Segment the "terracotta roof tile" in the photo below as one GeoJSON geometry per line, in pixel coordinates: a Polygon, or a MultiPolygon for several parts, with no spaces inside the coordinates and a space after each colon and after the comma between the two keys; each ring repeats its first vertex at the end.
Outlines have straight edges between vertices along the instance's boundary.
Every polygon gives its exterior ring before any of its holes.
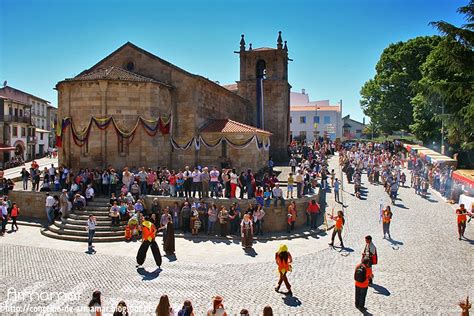
{"type": "Polygon", "coordinates": [[[270,132],[248,125],[228,119],[211,119],[199,130],[203,133],[258,133],[262,134],[273,135],[270,132]]]}
{"type": "MultiPolygon", "coordinates": [[[[145,82],[151,82],[165,84],[155,80],[126,70],[118,67],[111,66],[106,68],[99,68],[90,72],[82,73],[77,76],[73,78],[65,79],[65,81],[82,81],[105,80],[118,80],[122,81],[145,82]]],[[[164,84],[168,86],[170,85],[164,84]]]]}

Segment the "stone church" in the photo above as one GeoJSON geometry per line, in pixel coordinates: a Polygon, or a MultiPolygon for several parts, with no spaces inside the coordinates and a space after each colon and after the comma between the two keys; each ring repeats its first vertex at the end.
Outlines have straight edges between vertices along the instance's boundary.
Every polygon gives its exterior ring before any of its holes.
{"type": "Polygon", "coordinates": [[[239,53],[240,59],[240,80],[234,84],[222,86],[199,75],[192,74],[128,42],[90,68],[71,78],[59,82],[56,86],[58,93],[58,121],[59,153],[60,163],[75,168],[103,168],[110,166],[117,168],[139,166],[151,167],[164,166],[175,169],[196,165],[213,166],[229,165],[241,170],[250,168],[256,171],[266,166],[270,154],[274,160],[286,161],[289,138],[290,86],[288,82],[288,53],[286,40],[283,44],[280,31],[275,48],[253,48],[251,43],[248,48],[242,34],[239,53]]]}

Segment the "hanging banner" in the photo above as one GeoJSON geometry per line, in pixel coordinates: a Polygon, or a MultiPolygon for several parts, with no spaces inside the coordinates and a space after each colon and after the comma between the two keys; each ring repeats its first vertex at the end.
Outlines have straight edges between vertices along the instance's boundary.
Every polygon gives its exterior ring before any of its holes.
{"type": "Polygon", "coordinates": [[[62,139],[64,130],[71,124],[71,132],[73,140],[77,146],[81,146],[89,140],[90,132],[93,123],[101,130],[105,130],[112,124],[118,136],[125,138],[132,138],[140,125],[142,126],[146,133],[150,136],[155,136],[159,131],[164,135],[169,134],[171,126],[171,116],[168,116],[165,121],[161,117],[155,120],[149,120],[142,117],[138,116],[132,128],[128,131],[119,126],[120,125],[113,116],[101,118],[92,116],[86,127],[85,127],[79,131],[76,127],[71,117],[67,117],[58,121],[56,125],[56,147],[62,147],[62,139]]]}

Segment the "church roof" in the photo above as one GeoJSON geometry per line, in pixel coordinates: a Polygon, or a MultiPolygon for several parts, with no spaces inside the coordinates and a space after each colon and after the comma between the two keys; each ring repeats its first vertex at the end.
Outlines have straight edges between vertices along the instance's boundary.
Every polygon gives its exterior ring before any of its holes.
{"type": "Polygon", "coordinates": [[[260,134],[273,135],[270,132],[248,125],[235,121],[228,119],[211,119],[200,129],[201,133],[242,133],[246,134],[250,133],[255,134],[260,134]]]}
{"type": "Polygon", "coordinates": [[[252,50],[255,51],[265,51],[272,50],[276,50],[275,48],[265,47],[259,47],[261,48],[256,48],[252,50]]]}
{"type": "Polygon", "coordinates": [[[230,84],[226,85],[222,85],[222,87],[226,88],[228,90],[233,91],[237,91],[238,89],[238,85],[236,84],[230,84]]]}
{"type": "Polygon", "coordinates": [[[158,83],[169,86],[169,85],[158,81],[126,70],[118,67],[111,66],[104,68],[99,68],[90,72],[80,74],[73,78],[65,79],[65,81],[82,81],[105,80],[118,80],[122,81],[145,82],[149,82],[158,83]]]}

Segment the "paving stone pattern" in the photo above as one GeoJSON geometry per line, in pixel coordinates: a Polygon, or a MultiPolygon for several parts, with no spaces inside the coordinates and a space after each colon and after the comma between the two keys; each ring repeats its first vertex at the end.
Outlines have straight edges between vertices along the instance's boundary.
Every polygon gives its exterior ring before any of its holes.
{"type": "MultiPolygon", "coordinates": [[[[130,256],[97,254],[92,256],[80,252],[1,243],[0,296],[0,307],[23,306],[27,304],[52,308],[78,307],[86,305],[93,290],[97,288],[102,291],[105,306],[113,306],[123,298],[130,307],[146,306],[151,314],[154,310],[161,294],[167,293],[174,307],[178,308],[185,299],[191,299],[198,315],[204,315],[213,295],[218,294],[224,296],[224,303],[231,315],[237,314],[241,308],[247,308],[252,315],[260,315],[265,304],[270,304],[278,315],[352,315],[360,313],[354,306],[353,268],[360,259],[364,244],[364,235],[372,235],[379,254],[379,264],[374,267],[375,286],[369,289],[367,300],[368,312],[379,315],[451,314],[458,315],[460,310],[456,303],[468,295],[473,296],[473,242],[457,240],[456,218],[452,207],[433,194],[428,200],[419,197],[409,188],[400,188],[400,199],[392,209],[394,214],[391,231],[394,243],[382,239],[382,228],[379,222],[379,201],[389,201],[381,186],[372,186],[365,181],[364,185],[368,188],[367,200],[358,200],[348,193],[344,193],[344,200],[347,205],[344,242],[348,250],[327,248],[302,256],[295,255],[294,270],[288,277],[293,285],[293,299],[273,291],[277,276],[274,262],[270,256],[266,262],[244,263],[222,264],[218,263],[218,256],[213,254],[212,243],[199,244],[208,255],[207,262],[185,262],[176,261],[163,264],[161,272],[152,272],[155,268],[150,252],[143,270],[135,270],[135,259],[130,256]],[[60,299],[53,302],[7,295],[9,287],[21,291],[62,291],[74,293],[80,296],[77,300],[60,299]]],[[[473,226],[470,222],[465,236],[474,240],[473,226]]],[[[333,195],[328,195],[329,213],[334,205],[333,195]]],[[[345,183],[344,189],[353,193],[353,186],[345,183]]],[[[319,239],[321,243],[328,243],[328,237],[319,239]]],[[[333,159],[330,163],[335,164],[338,159],[333,159]]]]}

